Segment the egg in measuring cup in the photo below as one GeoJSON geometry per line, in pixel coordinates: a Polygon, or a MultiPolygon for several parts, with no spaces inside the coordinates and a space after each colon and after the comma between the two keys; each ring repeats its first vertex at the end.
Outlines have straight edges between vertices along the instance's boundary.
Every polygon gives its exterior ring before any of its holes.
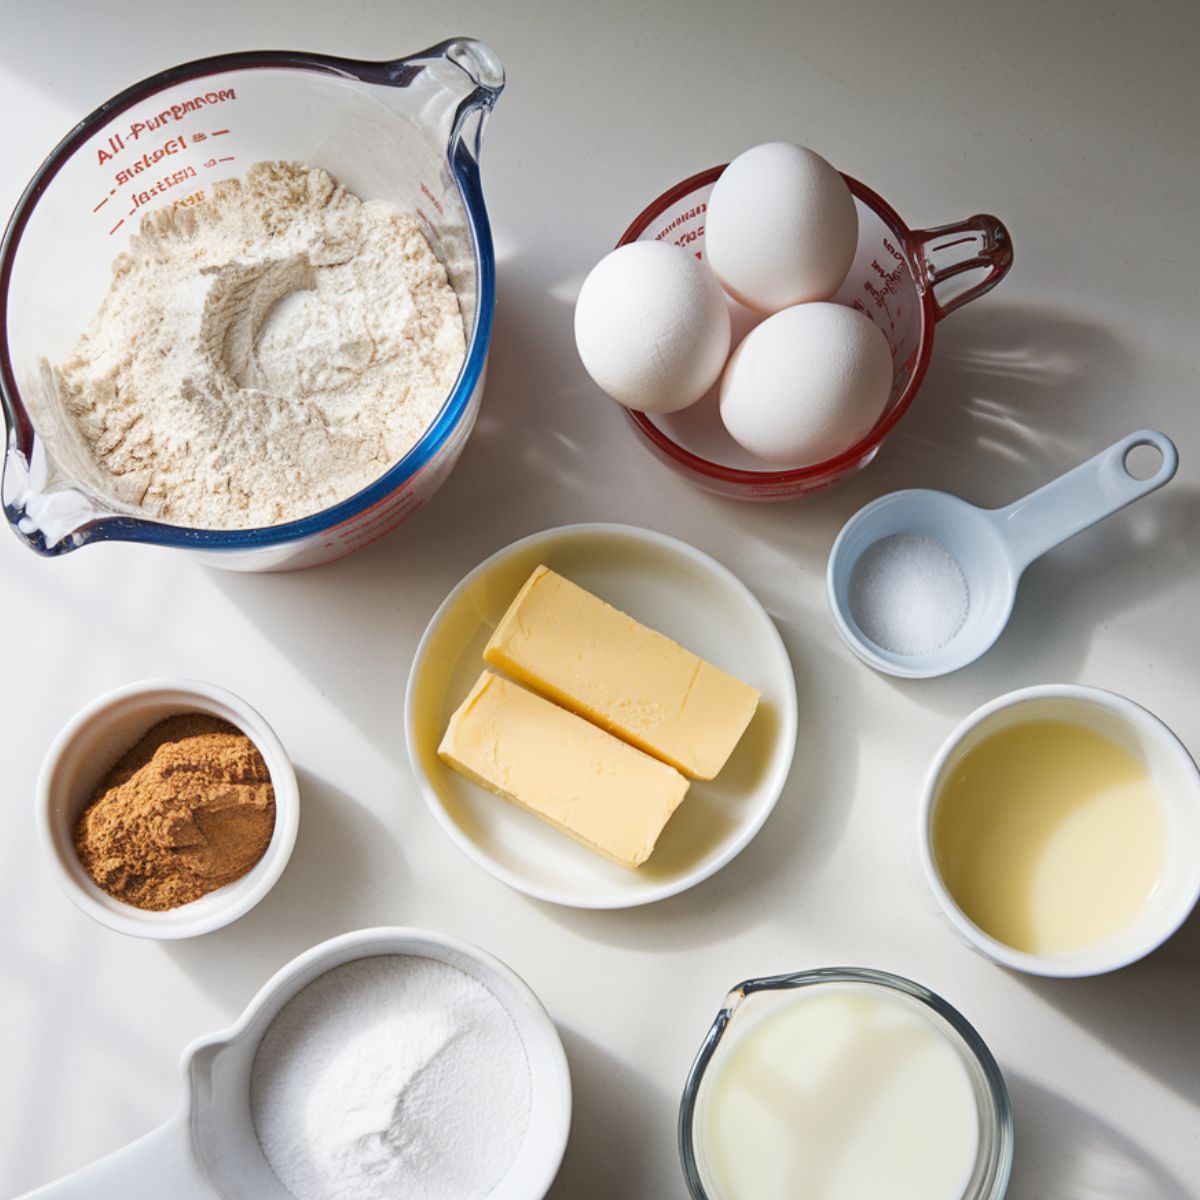
{"type": "Polygon", "coordinates": [[[842,284],[854,259],[858,238],[858,218],[854,199],[842,175],[827,161],[809,148],[777,141],[753,147],[732,160],[716,182],[708,202],[704,253],[725,290],[740,303],[769,315],[799,303],[829,300],[842,284]]]}
{"type": "Polygon", "coordinates": [[[831,458],[864,437],[878,421],[889,399],[894,376],[890,347],[882,331],[866,315],[846,306],[822,301],[792,306],[768,318],[749,333],[731,356],[720,384],[720,417],[731,438],[765,462],[804,467],[831,458]]]}
{"type": "Polygon", "coordinates": [[[584,281],[575,309],[575,334],[579,354],[588,373],[603,391],[632,410],[661,414],[675,412],[694,403],[714,385],[726,363],[731,341],[730,315],[719,283],[710,268],[684,249],[661,242],[635,242],[614,250],[598,263],[584,281]]]}

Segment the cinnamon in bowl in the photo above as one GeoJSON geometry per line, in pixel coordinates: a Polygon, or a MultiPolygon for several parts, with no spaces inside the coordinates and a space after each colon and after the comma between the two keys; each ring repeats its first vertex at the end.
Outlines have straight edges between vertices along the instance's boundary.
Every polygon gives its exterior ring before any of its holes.
{"type": "Polygon", "coordinates": [[[49,869],[69,899],[90,917],[121,933],[156,939],[187,938],[214,931],[247,913],[270,891],[283,872],[296,841],[299,819],[299,792],[294,769],[281,742],[265,719],[242,699],[210,683],[188,679],[152,679],[128,684],[97,698],[68,721],[48,750],[37,785],[36,814],[49,869]]]}
{"type": "Polygon", "coordinates": [[[268,847],[275,825],[274,791],[266,764],[254,741],[230,722],[209,714],[196,712],[173,715],[155,725],[108,771],[74,828],[74,847],[79,860],[94,883],[113,898],[147,911],[165,911],[187,904],[244,876],[259,862],[268,847]]]}

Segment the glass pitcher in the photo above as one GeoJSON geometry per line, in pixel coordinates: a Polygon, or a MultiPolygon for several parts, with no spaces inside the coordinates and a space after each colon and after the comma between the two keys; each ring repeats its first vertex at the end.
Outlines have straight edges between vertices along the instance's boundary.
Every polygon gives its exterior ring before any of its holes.
{"type": "MultiPolygon", "coordinates": [[[[973,1167],[958,1200],[1003,1200],[1011,1172],[1013,1148],[1013,1120],[1007,1090],[999,1067],[978,1033],[957,1010],[926,988],[900,976],[865,968],[846,967],[820,969],[751,980],[740,984],[728,994],[695,1059],[684,1087],[678,1122],[679,1150],[688,1191],[693,1200],[735,1200],[720,1188],[714,1153],[704,1131],[716,1084],[742,1037],[766,1015],[775,1014],[790,1001],[822,994],[827,997],[847,993],[888,998],[902,1011],[908,1010],[935,1035],[939,1035],[962,1062],[974,1100],[979,1125],[973,1167]]],[[[837,1111],[837,1101],[825,1095],[810,1097],[824,1115],[837,1111]]],[[[910,1097],[913,1105],[923,1102],[918,1094],[910,1097]]]]}
{"type": "Polygon", "coordinates": [[[5,515],[21,540],[41,555],[56,556],[92,542],[122,540],[188,549],[213,565],[244,570],[294,569],[338,559],[376,540],[418,510],[444,480],[465,444],[479,408],[494,309],[495,261],[477,162],[484,123],[504,85],[504,71],[492,51],[477,41],[459,37],[404,58],[372,63],[293,52],[248,52],[203,59],[161,73],[123,91],[87,117],[56,147],[24,190],[0,246],[0,392],[7,429],[2,491],[5,515]],[[124,249],[144,214],[165,206],[195,204],[218,180],[239,176],[260,160],[295,160],[324,168],[350,191],[365,199],[383,199],[416,216],[458,295],[467,339],[466,357],[452,392],[418,443],[379,479],[334,507],[282,525],[232,530],[188,528],[150,519],[107,498],[87,482],[88,469],[54,406],[30,402],[45,364],[64,361],[108,291],[113,259],[124,249]]]}

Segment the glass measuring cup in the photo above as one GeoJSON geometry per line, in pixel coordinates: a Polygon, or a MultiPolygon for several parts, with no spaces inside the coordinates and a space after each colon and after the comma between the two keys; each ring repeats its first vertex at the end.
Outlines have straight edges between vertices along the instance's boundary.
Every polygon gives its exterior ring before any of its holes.
{"type": "Polygon", "coordinates": [[[978,1113],[978,1139],[974,1167],[961,1200],[1001,1200],[1007,1190],[1013,1155],[1013,1121],[1006,1085],[995,1059],[971,1024],[945,1000],[918,984],[899,976],[867,968],[841,967],[814,970],[751,980],[740,984],[728,994],[695,1059],[684,1087],[678,1119],[678,1145],[686,1184],[693,1200],[724,1200],[713,1177],[702,1130],[705,1108],[709,1098],[710,1068],[719,1063],[723,1052],[780,1000],[796,990],[876,989],[914,1009],[952,1046],[965,1066],[978,1113]]]}
{"type": "MultiPolygon", "coordinates": [[[[701,489],[746,501],[784,501],[820,492],[867,466],[908,409],[926,373],[932,353],[935,326],[943,317],[994,288],[1011,269],[1013,254],[1011,237],[1001,220],[984,214],[929,229],[910,229],[888,203],[864,183],[843,174],[855,202],[860,230],[854,261],[833,301],[855,308],[871,318],[887,337],[894,365],[893,389],[882,416],[863,438],[832,459],[799,468],[771,468],[734,442],[719,419],[716,388],[690,408],[664,415],[623,410],[640,438],[660,460],[701,489]]],[[[639,241],[666,241],[703,257],[707,200],[725,165],[695,174],[659,196],[631,224],[616,245],[639,241]]],[[[735,343],[763,318],[731,302],[735,343]]]]}
{"type": "Polygon", "coordinates": [[[523,1143],[508,1173],[491,1194],[491,1200],[537,1200],[550,1188],[565,1149],[570,1122],[571,1092],[566,1059],[555,1026],[530,988],[503,963],[466,942],[429,931],[398,927],[358,930],[317,945],[281,969],[263,986],[231,1029],[198,1039],[185,1051],[180,1065],[184,1089],[181,1107],[169,1122],[123,1149],[63,1179],[28,1193],[24,1200],[222,1200],[294,1200],[270,1168],[255,1135],[250,1106],[250,1083],[256,1051],[271,1022],[297,993],[323,973],[354,960],[377,955],[415,955],[450,964],[483,983],[511,1016],[527,1054],[531,1080],[529,1121],[523,1143]]]}
{"type": "Polygon", "coordinates": [[[0,247],[0,397],[8,431],[2,487],[5,515],[21,540],[49,557],[101,540],[133,541],[189,549],[213,565],[244,570],[292,569],[330,561],[371,543],[417,511],[443,482],[466,442],[480,402],[494,306],[495,266],[490,230],[479,180],[478,158],[484,121],[504,86],[504,72],[493,52],[477,41],[459,37],[402,59],[371,63],[293,52],[252,52],[219,56],[178,66],[130,87],[85,118],[46,159],[17,204],[0,247]],[[221,530],[187,528],[143,517],[105,496],[54,403],[38,403],[43,364],[64,361],[109,289],[111,266],[145,213],[170,205],[194,205],[220,179],[240,176],[256,161],[283,159],[321,166],[360,198],[387,200],[416,215],[458,296],[467,338],[466,357],[453,390],[418,443],[380,478],[340,504],[302,519],[264,528],[221,530]]]}
{"type": "Polygon", "coordinates": [[[1011,613],[1021,575],[1031,562],[1071,537],[1168,483],[1178,467],[1178,453],[1170,439],[1158,431],[1145,429],[1130,434],[1091,459],[1030,494],[998,510],[981,509],[945,492],[913,488],[885,495],[865,506],[846,523],[832,546],[827,568],[827,592],[834,623],[846,644],[863,662],[885,673],[908,678],[934,677],[959,669],[984,654],[1002,633],[1011,613]],[[969,596],[966,616],[960,628],[943,646],[926,654],[902,655],[878,645],[863,632],[852,613],[851,593],[854,568],[867,548],[894,534],[914,534],[939,541],[960,565],[969,596]],[[1147,479],[1136,478],[1127,467],[1128,454],[1140,445],[1156,448],[1162,460],[1157,470],[1147,479]]]}

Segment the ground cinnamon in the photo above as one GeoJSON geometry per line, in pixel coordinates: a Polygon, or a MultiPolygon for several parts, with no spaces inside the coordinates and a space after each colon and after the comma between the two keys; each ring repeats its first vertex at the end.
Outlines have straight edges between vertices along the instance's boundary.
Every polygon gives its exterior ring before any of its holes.
{"type": "Polygon", "coordinates": [[[184,905],[243,876],[259,861],[271,840],[275,819],[274,793],[265,761],[255,744],[231,723],[203,713],[185,713],[170,717],[156,725],[111,768],[75,827],[75,850],[92,880],[109,895],[141,909],[161,911],[184,905]]]}

